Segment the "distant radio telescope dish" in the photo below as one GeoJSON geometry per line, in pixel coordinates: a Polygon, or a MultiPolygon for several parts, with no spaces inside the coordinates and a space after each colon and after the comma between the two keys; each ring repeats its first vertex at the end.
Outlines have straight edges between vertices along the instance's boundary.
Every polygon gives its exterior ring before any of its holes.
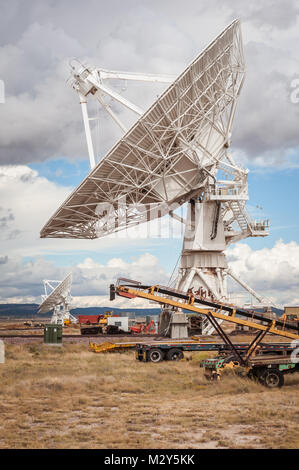
{"type": "Polygon", "coordinates": [[[70,304],[71,300],[70,292],[72,283],[72,275],[70,272],[63,281],[47,280],[43,281],[45,293],[42,297],[42,302],[39,307],[38,312],[40,314],[44,314],[52,311],[52,316],[51,323],[63,324],[65,320],[71,320],[76,323],[77,319],[70,314],[69,309],[70,304]]]}

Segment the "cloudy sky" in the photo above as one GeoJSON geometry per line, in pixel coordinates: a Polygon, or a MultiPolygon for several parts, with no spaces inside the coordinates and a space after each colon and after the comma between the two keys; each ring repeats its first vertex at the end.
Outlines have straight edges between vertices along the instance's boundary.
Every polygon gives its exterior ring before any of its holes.
{"type": "MultiPolygon", "coordinates": [[[[72,293],[78,306],[107,305],[107,286],[119,275],[142,279],[146,282],[167,282],[178,258],[182,242],[180,230],[176,227],[176,237],[171,239],[151,237],[112,238],[89,241],[39,239],[40,230],[49,217],[88,173],[89,167],[85,137],[78,98],[67,82],[70,60],[75,59],[107,69],[178,75],[198,53],[235,18],[241,18],[246,62],[246,79],[238,106],[231,149],[235,159],[249,168],[250,211],[256,217],[269,217],[271,221],[271,235],[265,239],[248,239],[231,247],[227,252],[232,268],[255,289],[273,297],[281,304],[299,303],[299,224],[298,220],[299,166],[299,65],[298,33],[299,29],[299,2],[290,0],[253,0],[249,2],[234,0],[185,1],[173,0],[80,1],[76,0],[11,0],[0,2],[0,78],[5,83],[5,103],[0,104],[0,234],[1,240],[0,263],[0,302],[39,302],[42,291],[42,279],[61,279],[71,270],[74,276],[72,293]]],[[[99,160],[121,135],[114,124],[100,111],[99,125],[94,129],[99,160]]],[[[148,106],[163,88],[131,83],[119,91],[143,107],[148,106]]],[[[112,103],[113,110],[130,123],[134,119],[112,103]]],[[[89,103],[91,113],[97,113],[93,103],[89,103]]]]}

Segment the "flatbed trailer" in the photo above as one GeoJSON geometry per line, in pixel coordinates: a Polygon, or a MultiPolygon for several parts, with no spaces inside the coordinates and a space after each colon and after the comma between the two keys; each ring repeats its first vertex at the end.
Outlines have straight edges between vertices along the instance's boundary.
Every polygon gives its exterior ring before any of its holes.
{"type": "Polygon", "coordinates": [[[284,320],[265,318],[259,313],[241,308],[228,304],[222,304],[204,299],[191,293],[186,293],[160,285],[143,285],[137,281],[119,278],[117,284],[110,285],[110,300],[114,300],[116,295],[130,299],[138,297],[164,305],[175,310],[182,309],[207,318],[224,343],[215,347],[215,342],[208,345],[204,343],[191,343],[188,349],[186,341],[180,345],[176,341],[166,347],[166,343],[147,348],[143,346],[136,350],[137,359],[146,361],[148,357],[153,362],[159,362],[165,358],[171,360],[180,360],[183,356],[183,351],[190,350],[205,351],[213,349],[220,352],[220,356],[202,361],[202,365],[205,369],[205,375],[211,378],[220,378],[221,371],[228,368],[241,369],[241,376],[245,373],[251,378],[259,380],[263,384],[270,387],[282,386],[284,382],[284,374],[299,371],[298,360],[293,353],[298,346],[299,334],[298,325],[294,325],[284,320]],[[250,343],[243,346],[233,343],[217,320],[221,320],[239,325],[247,326],[257,330],[257,334],[250,343]],[[280,343],[273,346],[262,342],[268,333],[283,337],[293,341],[284,346],[280,343]],[[210,307],[207,309],[201,306],[210,307]]]}
{"type": "MultiPolygon", "coordinates": [[[[171,342],[161,342],[141,343],[137,343],[135,348],[136,352],[136,359],[143,362],[152,362],[157,363],[164,360],[175,361],[181,360],[184,356],[184,352],[203,352],[208,351],[220,353],[228,352],[232,351],[225,342],[207,342],[173,341],[171,342]]],[[[275,354],[280,356],[291,353],[294,349],[291,343],[259,343],[259,353],[266,355],[275,354]]],[[[244,353],[248,347],[248,343],[234,343],[235,349],[240,353],[244,353]]]]}

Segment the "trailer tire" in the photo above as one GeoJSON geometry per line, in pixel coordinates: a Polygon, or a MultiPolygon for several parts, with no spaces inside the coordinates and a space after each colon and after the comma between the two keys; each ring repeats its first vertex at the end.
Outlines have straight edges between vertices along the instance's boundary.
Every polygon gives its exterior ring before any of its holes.
{"type": "Polygon", "coordinates": [[[156,363],[161,362],[164,358],[164,353],[161,349],[155,348],[156,349],[151,349],[148,354],[149,360],[152,362],[156,363]]]}
{"type": "Polygon", "coordinates": [[[183,359],[184,355],[182,350],[174,348],[168,351],[166,356],[167,360],[172,361],[178,361],[182,359],[183,359]]]}
{"type": "Polygon", "coordinates": [[[269,368],[271,369],[266,369],[260,374],[259,379],[260,383],[269,388],[279,388],[283,386],[284,384],[284,377],[282,373],[279,369],[273,368],[269,368]]]}

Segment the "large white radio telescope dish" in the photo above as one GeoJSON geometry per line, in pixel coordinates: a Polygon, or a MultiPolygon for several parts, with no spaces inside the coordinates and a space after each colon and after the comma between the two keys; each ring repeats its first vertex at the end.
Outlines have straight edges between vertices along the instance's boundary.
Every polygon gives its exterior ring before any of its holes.
{"type": "MultiPolygon", "coordinates": [[[[201,295],[224,302],[232,301],[227,294],[227,276],[235,280],[263,305],[271,305],[271,300],[257,294],[228,267],[225,252],[228,245],[248,237],[266,236],[269,232],[269,220],[252,220],[245,207],[248,196],[248,171],[236,164],[229,152],[233,122],[238,98],[245,78],[245,67],[240,22],[236,19],[207,47],[161,95],[145,113],[103,84],[105,78],[129,79],[155,81],[160,77],[108,71],[90,67],[81,67],[78,72],[73,72],[72,83],[80,98],[89,156],[92,168],[90,173],[61,206],[41,230],[40,237],[94,239],[169,214],[174,216],[173,211],[185,202],[189,201],[184,241],[175,287],[184,292],[192,288],[201,295]],[[94,155],[87,111],[87,96],[95,98],[126,134],[99,163],[94,166],[94,155]],[[104,93],[141,116],[127,133],[117,116],[102,99],[104,93]]],[[[203,334],[210,334],[214,328],[208,323],[203,330],[203,334]]],[[[165,83],[168,79],[164,77],[160,80],[165,83]]]]}
{"type": "MultiPolygon", "coordinates": [[[[232,164],[227,160],[226,150],[229,145],[235,106],[244,78],[244,62],[239,21],[234,21],[206,48],[166,90],[101,161],[97,165],[50,219],[41,231],[41,237],[82,238],[96,238],[163,215],[169,211],[170,206],[175,207],[184,203],[196,192],[203,188],[211,172],[222,161],[232,164]]],[[[95,92],[91,86],[85,90],[87,94],[95,92]]]]}

